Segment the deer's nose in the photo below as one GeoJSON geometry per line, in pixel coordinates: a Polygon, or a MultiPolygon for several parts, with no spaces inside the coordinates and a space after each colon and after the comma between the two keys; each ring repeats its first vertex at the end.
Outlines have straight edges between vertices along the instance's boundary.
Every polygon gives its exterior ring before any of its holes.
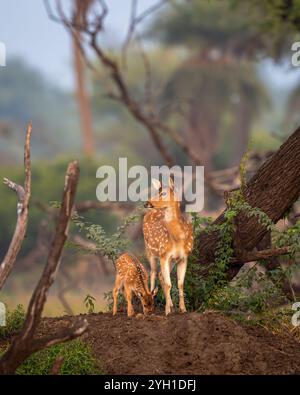
{"type": "Polygon", "coordinates": [[[148,200],[144,205],[145,208],[153,208],[153,206],[148,200]]]}

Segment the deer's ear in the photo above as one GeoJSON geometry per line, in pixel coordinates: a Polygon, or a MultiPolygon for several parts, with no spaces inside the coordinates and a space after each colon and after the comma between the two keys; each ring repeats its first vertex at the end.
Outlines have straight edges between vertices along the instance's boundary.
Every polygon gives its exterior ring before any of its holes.
{"type": "Polygon", "coordinates": [[[172,178],[170,176],[169,179],[169,186],[171,190],[174,190],[174,182],[172,178]]]}
{"type": "Polygon", "coordinates": [[[153,185],[154,189],[159,190],[161,187],[161,182],[158,180],[154,178],[153,177],[151,181],[152,183],[152,187],[153,185]]]}
{"type": "Polygon", "coordinates": [[[158,287],[156,287],[152,292],[153,297],[157,295],[158,291],[158,287]]]}

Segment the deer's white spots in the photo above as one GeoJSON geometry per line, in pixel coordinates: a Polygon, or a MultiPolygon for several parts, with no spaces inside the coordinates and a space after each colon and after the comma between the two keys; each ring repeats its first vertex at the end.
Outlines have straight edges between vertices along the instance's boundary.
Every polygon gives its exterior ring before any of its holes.
{"type": "Polygon", "coordinates": [[[148,285],[148,274],[144,267],[135,256],[125,253],[120,256],[116,262],[116,277],[114,291],[113,290],[114,301],[113,314],[115,315],[117,311],[117,301],[118,291],[122,285],[124,285],[126,300],[127,298],[127,308],[128,316],[134,315],[134,312],[131,301],[131,293],[133,292],[139,296],[143,306],[144,314],[147,314],[153,311],[154,307],[154,297],[149,290],[148,285]]]}
{"type": "Polygon", "coordinates": [[[180,268],[178,277],[178,281],[180,298],[180,310],[185,312],[183,286],[187,262],[187,258],[193,247],[193,237],[192,226],[187,220],[182,217],[180,210],[179,202],[174,191],[173,183],[170,180],[168,188],[161,188],[160,184],[158,195],[148,201],[150,207],[152,207],[148,213],[144,216],[143,229],[145,242],[146,252],[150,262],[151,270],[151,290],[155,284],[156,270],[156,265],[155,258],[159,258],[161,265],[161,273],[166,299],[166,314],[168,314],[172,305],[172,301],[170,295],[171,282],[170,277],[171,266],[172,260],[180,260],[180,268]],[[163,198],[163,194],[169,197],[167,199],[163,198]]]}

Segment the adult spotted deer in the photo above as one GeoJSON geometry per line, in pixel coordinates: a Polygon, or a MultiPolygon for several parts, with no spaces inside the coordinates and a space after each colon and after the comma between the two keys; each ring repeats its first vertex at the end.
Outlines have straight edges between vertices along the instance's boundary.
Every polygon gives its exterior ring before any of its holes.
{"type": "Polygon", "coordinates": [[[150,276],[151,282],[151,290],[154,290],[157,273],[157,257],[160,261],[161,270],[159,276],[164,292],[166,300],[165,313],[169,314],[173,305],[170,294],[171,286],[171,280],[172,262],[177,261],[177,275],[179,295],[179,307],[181,312],[186,312],[184,297],[184,282],[187,265],[187,259],[193,247],[193,237],[192,226],[182,215],[180,209],[180,203],[174,187],[173,179],[169,178],[169,187],[162,187],[160,181],[153,179],[152,184],[158,192],[155,196],[147,201],[145,207],[150,208],[149,212],[145,214],[143,222],[143,229],[146,251],[151,267],[151,272],[150,276]]]}
{"type": "Polygon", "coordinates": [[[146,315],[151,314],[154,310],[154,298],[157,293],[157,288],[150,292],[148,286],[148,274],[141,262],[133,255],[128,253],[124,253],[115,261],[116,273],[115,285],[113,292],[114,305],[113,306],[113,315],[116,315],[117,311],[117,299],[119,290],[124,284],[125,295],[127,302],[127,316],[134,316],[134,310],[132,304],[132,293],[133,291],[140,300],[142,304],[144,314],[146,315]]]}

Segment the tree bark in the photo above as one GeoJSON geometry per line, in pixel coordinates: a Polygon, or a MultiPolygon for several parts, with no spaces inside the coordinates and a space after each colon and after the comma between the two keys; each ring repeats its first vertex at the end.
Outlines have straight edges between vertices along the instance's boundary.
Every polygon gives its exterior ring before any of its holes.
{"type": "MultiPolygon", "coordinates": [[[[91,111],[84,72],[85,65],[82,56],[79,45],[82,39],[80,30],[76,30],[72,38],[73,44],[74,67],[76,82],[76,92],[79,112],[83,143],[83,150],[86,155],[92,155],[94,152],[94,141],[92,119],[91,111]]],[[[76,22],[81,26],[88,8],[92,2],[88,0],[86,3],[86,9],[82,8],[83,0],[76,0],[75,7],[76,7],[75,14],[76,22]]]]}
{"type": "MultiPolygon", "coordinates": [[[[246,200],[252,207],[256,207],[260,209],[268,215],[275,224],[299,197],[300,191],[300,126],[276,152],[264,162],[257,172],[247,184],[244,190],[244,195],[246,200]]],[[[245,214],[241,213],[236,217],[236,229],[234,238],[238,238],[240,247],[247,253],[251,251],[255,247],[268,231],[266,228],[260,225],[255,217],[248,218],[245,214]]],[[[198,251],[198,263],[203,265],[213,262],[216,248],[219,238],[218,231],[210,234],[201,234],[195,241],[195,246],[198,251]]],[[[220,225],[224,220],[224,212],[213,222],[220,225]]],[[[235,257],[239,257],[235,248],[235,257]]]]}

